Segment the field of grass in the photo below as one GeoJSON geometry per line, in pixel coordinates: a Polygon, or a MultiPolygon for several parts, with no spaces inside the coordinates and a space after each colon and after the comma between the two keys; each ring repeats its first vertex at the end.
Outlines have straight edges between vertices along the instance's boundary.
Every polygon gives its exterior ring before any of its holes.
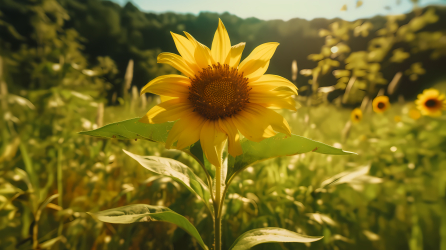
{"type": "MultiPolygon", "coordinates": [[[[238,236],[251,229],[262,227],[282,227],[302,234],[325,237],[319,242],[305,243],[261,244],[256,249],[446,249],[445,189],[446,185],[446,117],[424,117],[414,120],[408,112],[415,107],[412,101],[399,101],[383,114],[374,113],[369,106],[365,108],[363,120],[353,124],[350,119],[350,110],[328,103],[312,106],[303,106],[296,112],[282,112],[292,128],[292,132],[358,154],[347,156],[334,156],[312,153],[281,157],[256,163],[241,173],[230,186],[223,210],[223,249],[227,249],[238,236]]],[[[42,113],[43,108],[55,101],[51,95],[41,102],[28,96],[34,105],[13,95],[7,105],[13,118],[4,120],[3,135],[2,174],[0,180],[0,245],[2,249],[30,249],[37,238],[41,248],[62,249],[200,249],[199,245],[182,229],[167,223],[157,222],[117,225],[99,222],[86,213],[130,204],[141,203],[165,206],[184,215],[198,230],[207,245],[212,245],[212,220],[203,203],[182,186],[170,178],[152,174],[124,153],[123,149],[136,154],[161,156],[175,159],[191,167],[196,174],[204,179],[204,174],[194,159],[180,151],[164,149],[163,145],[143,140],[99,139],[77,134],[79,131],[90,130],[100,125],[140,116],[160,99],[156,96],[144,101],[136,95],[121,101],[122,105],[103,108],[92,100],[73,91],[60,97],[60,105],[42,113]]]]}

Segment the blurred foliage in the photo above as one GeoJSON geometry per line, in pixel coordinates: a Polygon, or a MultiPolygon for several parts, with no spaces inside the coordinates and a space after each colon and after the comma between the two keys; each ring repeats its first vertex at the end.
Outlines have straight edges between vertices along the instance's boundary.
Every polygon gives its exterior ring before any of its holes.
{"type": "MultiPolygon", "coordinates": [[[[430,7],[423,10],[417,8],[411,14],[412,18],[408,20],[406,15],[385,16],[386,22],[378,27],[370,20],[359,20],[354,22],[336,21],[330,24],[328,29],[321,29],[318,34],[326,39],[320,53],[308,55],[308,59],[319,62],[316,67],[304,73],[311,72],[313,78],[308,82],[312,85],[313,103],[318,103],[327,95],[318,91],[320,83],[326,84],[331,73],[338,79],[333,91],[337,89],[343,91],[344,95],[337,99],[345,104],[358,104],[366,97],[371,100],[381,90],[380,95],[386,93],[390,95],[401,93],[397,85],[404,85],[406,89],[415,89],[407,82],[420,80],[428,71],[431,80],[435,74],[427,63],[445,59],[439,59],[446,54],[446,29],[433,30],[428,26],[438,23],[440,18],[435,8],[430,7]],[[363,42],[368,46],[363,50],[352,49],[356,41],[351,37],[371,37],[363,42]],[[376,30],[374,37],[369,33],[376,30]],[[404,70],[404,77],[400,74],[404,70]],[[426,55],[430,59],[425,59],[426,55]],[[393,78],[392,83],[389,79],[393,78]]],[[[440,73],[437,77],[444,77],[440,73]]]]}
{"type": "MultiPolygon", "coordinates": [[[[159,101],[157,97],[139,96],[137,88],[156,76],[174,72],[172,68],[156,64],[156,56],[161,51],[176,51],[168,31],[179,33],[187,28],[199,41],[212,42],[204,35],[214,31],[218,14],[202,13],[198,16],[168,13],[159,15],[142,13],[130,3],[123,7],[110,2],[94,0],[0,0],[0,95],[1,99],[0,140],[0,249],[199,249],[199,245],[188,234],[172,225],[158,222],[117,226],[96,221],[85,213],[136,203],[162,205],[182,214],[196,227],[207,245],[212,245],[212,219],[199,199],[170,178],[151,174],[122,152],[123,148],[135,154],[170,157],[184,163],[203,179],[204,175],[191,157],[178,151],[166,150],[157,144],[145,141],[101,140],[78,135],[78,131],[94,129],[108,123],[140,116],[159,101]],[[134,71],[125,70],[133,63],[134,71]]],[[[342,101],[327,102],[343,94],[352,76],[358,79],[346,97],[346,104],[356,105],[366,96],[374,97],[380,89],[385,89],[397,72],[402,72],[399,93],[414,96],[444,76],[445,34],[444,28],[445,8],[420,9],[405,16],[377,17],[352,23],[339,20],[316,20],[264,21],[253,18],[244,20],[226,13],[221,16],[234,43],[247,41],[247,52],[262,42],[277,41],[281,43],[271,64],[269,73],[291,76],[289,69],[293,59],[306,74],[297,76],[296,83],[312,97],[298,99],[305,105],[296,113],[283,112],[294,133],[357,152],[358,156],[326,156],[318,154],[295,155],[262,162],[249,167],[238,176],[230,187],[223,222],[224,248],[228,248],[238,236],[251,229],[268,226],[284,228],[309,235],[324,235],[324,240],[306,245],[293,243],[258,245],[255,249],[446,249],[446,168],[446,125],[444,116],[436,118],[424,117],[414,120],[414,104],[401,99],[383,114],[372,114],[370,102],[364,102],[361,122],[349,123],[351,110],[342,109],[342,101]]]]}
{"type": "MultiPolygon", "coordinates": [[[[59,15],[48,14],[50,18],[63,25],[63,30],[74,30],[83,38],[80,42],[89,64],[96,65],[98,56],[109,57],[115,61],[118,70],[117,75],[106,78],[111,84],[109,102],[114,91],[122,97],[122,84],[127,64],[130,59],[134,59],[134,84],[140,88],[159,74],[165,74],[176,72],[171,66],[156,63],[156,57],[162,51],[177,52],[169,31],[181,33],[186,29],[198,40],[209,46],[213,33],[219,16],[225,24],[233,43],[246,42],[246,51],[251,51],[260,44],[274,40],[280,43],[269,69],[269,73],[291,77],[290,66],[292,61],[296,60],[299,69],[314,69],[323,71],[318,76],[318,85],[322,87],[336,85],[338,89],[329,94],[330,100],[342,95],[344,87],[348,80],[344,76],[339,79],[331,74],[333,69],[348,70],[361,77],[358,81],[359,90],[371,81],[376,83],[367,86],[371,90],[384,86],[397,72],[409,69],[413,63],[422,62],[422,67],[428,70],[428,74],[405,74],[401,80],[409,88],[400,88],[396,91],[412,98],[423,89],[419,86],[425,82],[431,82],[440,77],[443,69],[441,65],[446,64],[446,38],[445,34],[446,8],[438,6],[415,10],[407,15],[391,16],[381,16],[349,22],[338,19],[328,20],[319,18],[309,21],[297,18],[285,22],[280,20],[265,21],[254,18],[242,19],[228,13],[219,14],[203,12],[198,15],[169,13],[157,14],[142,12],[129,1],[123,8],[114,2],[95,0],[58,0],[58,7],[52,7],[51,1],[9,0],[0,0],[1,11],[0,36],[10,50],[17,51],[24,45],[34,48],[39,38],[31,32],[36,25],[31,14],[36,12],[33,6],[40,1],[53,11],[63,8],[59,15]],[[330,51],[334,47],[338,48],[336,52],[330,51]],[[306,59],[311,53],[310,60],[306,59]]],[[[311,95],[311,91],[305,92],[312,80],[310,76],[300,75],[295,82],[302,90],[301,95],[311,95]]],[[[52,34],[48,27],[37,27],[41,30],[35,34],[52,34]]],[[[27,86],[29,79],[23,79],[19,84],[27,86]]],[[[359,97],[348,101],[352,103],[358,102],[359,97]]],[[[365,94],[358,90],[358,96],[365,94]]],[[[53,26],[56,30],[62,26],[53,26]]]]}

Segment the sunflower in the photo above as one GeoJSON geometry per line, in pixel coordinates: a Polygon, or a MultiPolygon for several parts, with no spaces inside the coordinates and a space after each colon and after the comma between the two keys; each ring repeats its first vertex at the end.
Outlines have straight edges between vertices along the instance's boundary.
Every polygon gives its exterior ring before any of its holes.
{"type": "Polygon", "coordinates": [[[442,109],[445,109],[446,107],[445,95],[440,93],[438,90],[434,89],[427,89],[423,91],[423,93],[418,95],[418,99],[415,102],[417,106],[417,107],[421,112],[423,115],[436,116],[440,116],[442,112],[442,109]]]}
{"type": "Polygon", "coordinates": [[[375,98],[372,103],[373,109],[376,113],[382,113],[387,110],[390,106],[389,99],[387,96],[379,96],[375,98]]]}
{"type": "Polygon", "coordinates": [[[361,121],[362,119],[363,114],[362,113],[361,109],[357,108],[355,108],[351,113],[351,120],[355,123],[357,123],[361,121]]]}
{"type": "Polygon", "coordinates": [[[278,132],[292,135],[286,120],[272,109],[284,109],[296,110],[293,96],[298,94],[296,86],[286,79],[275,75],[264,74],[269,66],[270,60],[279,44],[274,42],[266,43],[258,46],[240,63],[241,56],[246,43],[240,43],[231,47],[230,40],[226,29],[220,19],[210,50],[185,31],[186,37],[171,32],[180,56],[172,53],[160,53],[157,59],[158,63],[166,63],[185,75],[166,75],[155,78],[151,81],[141,90],[141,94],[148,92],[160,95],[163,101],[149,110],[140,122],[152,124],[177,121],[169,132],[166,142],[166,148],[172,148],[183,149],[199,140],[207,159],[217,167],[221,167],[222,153],[227,140],[229,154],[236,156],[242,154],[239,132],[247,139],[257,142],[273,136],[278,132]]]}

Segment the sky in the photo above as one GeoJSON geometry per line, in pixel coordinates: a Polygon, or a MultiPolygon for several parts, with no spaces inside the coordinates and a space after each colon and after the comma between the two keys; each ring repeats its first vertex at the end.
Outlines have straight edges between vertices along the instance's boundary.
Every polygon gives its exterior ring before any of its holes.
{"type": "MultiPolygon", "coordinates": [[[[363,4],[358,8],[355,7],[358,0],[111,0],[118,3],[124,4],[130,1],[144,11],[157,13],[170,12],[199,14],[199,12],[206,11],[219,13],[228,12],[242,18],[254,17],[265,20],[280,19],[286,21],[293,18],[300,18],[310,20],[316,18],[325,18],[329,19],[338,17],[350,21],[362,18],[368,18],[377,15],[389,15],[407,13],[411,11],[413,6],[410,0],[362,0],[363,4]],[[346,11],[340,11],[344,5],[348,6],[346,11]]],[[[422,7],[433,4],[437,4],[446,5],[446,0],[419,0],[418,4],[422,7]]]]}

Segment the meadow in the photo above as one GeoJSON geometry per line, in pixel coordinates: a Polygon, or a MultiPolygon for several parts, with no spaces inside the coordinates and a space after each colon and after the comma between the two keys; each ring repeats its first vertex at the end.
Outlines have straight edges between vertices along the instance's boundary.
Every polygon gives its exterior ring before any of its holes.
{"type": "MultiPolygon", "coordinates": [[[[383,26],[373,28],[366,22],[333,21],[327,28],[316,31],[321,38],[320,52],[306,54],[305,59],[313,62],[311,70],[287,64],[290,80],[299,87],[299,94],[293,97],[298,105],[297,111],[277,110],[290,124],[292,134],[302,136],[356,154],[330,155],[316,152],[288,155],[254,162],[236,176],[228,187],[222,210],[222,249],[229,249],[239,236],[250,230],[268,227],[280,227],[303,235],[324,237],[318,241],[301,243],[285,242],[260,244],[251,249],[437,249],[446,250],[446,118],[444,110],[440,117],[427,114],[415,103],[417,96],[430,87],[446,94],[445,73],[422,66],[444,61],[446,30],[421,30],[426,26],[437,23],[439,18],[433,9],[415,11],[406,24],[399,23],[407,17],[387,17],[383,26]],[[349,37],[368,37],[371,29],[375,32],[365,50],[354,50],[349,37]],[[378,111],[372,100],[386,95],[391,99],[385,110],[378,111]],[[417,88],[408,90],[416,82],[417,88]]],[[[144,59],[115,61],[109,56],[87,57],[84,48],[89,45],[75,29],[65,27],[67,6],[57,1],[48,0],[36,3],[22,3],[34,15],[31,23],[33,43],[19,46],[1,40],[0,73],[1,119],[0,184],[0,249],[203,249],[198,241],[178,225],[154,220],[132,224],[113,224],[102,221],[88,214],[132,204],[147,204],[166,207],[183,216],[197,229],[205,245],[212,247],[214,239],[212,215],[198,196],[172,177],[155,174],[143,167],[123,150],[137,155],[165,157],[182,163],[204,181],[207,176],[193,155],[174,149],[165,149],[164,144],[142,138],[119,137],[99,138],[78,133],[99,129],[106,125],[144,116],[148,110],[161,102],[160,96],[140,93],[142,86],[134,81],[134,69],[141,71],[146,64],[148,79],[178,71],[169,66],[153,66],[153,52],[143,54],[144,59]]],[[[0,15],[0,31],[20,40],[20,26],[0,15]]],[[[224,159],[231,161],[226,149],[224,159]]]]}

